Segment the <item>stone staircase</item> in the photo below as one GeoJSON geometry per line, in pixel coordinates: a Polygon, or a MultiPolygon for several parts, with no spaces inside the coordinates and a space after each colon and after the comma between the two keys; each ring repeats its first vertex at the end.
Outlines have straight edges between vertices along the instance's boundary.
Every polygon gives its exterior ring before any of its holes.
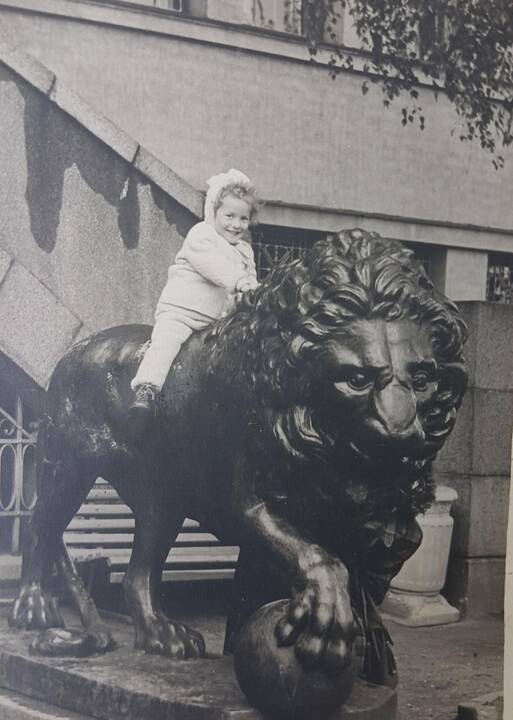
{"type": "MultiPolygon", "coordinates": [[[[111,583],[121,583],[130,558],[134,531],[134,519],[130,508],[122,502],[113,488],[104,479],[98,479],[81,508],[64,533],[64,540],[74,560],[79,563],[103,559],[107,561],[111,583]]],[[[233,578],[239,550],[237,546],[226,546],[219,542],[215,536],[202,530],[197,522],[187,518],[167,558],[162,577],[163,581],[222,580],[229,580],[233,578]]]]}
{"type": "Polygon", "coordinates": [[[18,591],[21,574],[21,556],[17,555],[4,554],[0,554],[0,606],[5,605],[10,605],[16,596],[18,591]]]}

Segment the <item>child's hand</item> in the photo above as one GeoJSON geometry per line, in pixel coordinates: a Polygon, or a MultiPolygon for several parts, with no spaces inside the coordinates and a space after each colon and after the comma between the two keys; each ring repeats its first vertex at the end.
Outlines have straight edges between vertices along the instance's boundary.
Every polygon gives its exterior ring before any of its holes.
{"type": "Polygon", "coordinates": [[[256,278],[250,277],[245,277],[240,279],[237,283],[236,289],[239,293],[243,293],[257,288],[259,284],[256,278]]]}

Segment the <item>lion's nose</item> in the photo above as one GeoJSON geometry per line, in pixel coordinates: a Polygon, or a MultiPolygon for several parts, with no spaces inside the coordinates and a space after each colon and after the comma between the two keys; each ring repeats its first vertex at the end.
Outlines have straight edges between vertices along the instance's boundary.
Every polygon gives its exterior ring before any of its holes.
{"type": "Polygon", "coordinates": [[[392,381],[373,395],[374,424],[379,433],[387,438],[401,444],[416,444],[423,440],[424,434],[421,424],[417,416],[417,406],[415,394],[407,387],[396,381],[392,381]]]}

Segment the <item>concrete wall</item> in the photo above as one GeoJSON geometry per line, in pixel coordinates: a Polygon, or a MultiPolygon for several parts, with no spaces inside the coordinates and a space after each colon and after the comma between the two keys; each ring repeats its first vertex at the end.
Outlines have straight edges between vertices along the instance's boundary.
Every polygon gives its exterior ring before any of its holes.
{"type": "Polygon", "coordinates": [[[450,602],[471,616],[485,612],[502,613],[504,598],[504,569],[507,529],[513,404],[513,306],[471,302],[459,304],[469,327],[469,339],[466,350],[470,375],[469,386],[454,431],[436,463],[437,480],[456,489],[459,497],[454,509],[455,523],[451,563],[449,568],[446,594],[450,602]]]}
{"type": "Polygon", "coordinates": [[[513,161],[501,172],[494,171],[490,158],[475,144],[459,143],[456,116],[442,95],[436,104],[432,93],[422,90],[420,101],[427,117],[427,128],[401,127],[399,107],[384,110],[379,89],[373,89],[363,98],[360,88],[364,76],[345,73],[333,82],[324,67],[310,65],[306,48],[296,39],[273,41],[264,35],[259,46],[258,34],[154,13],[59,0],[23,1],[23,7],[40,8],[40,12],[17,12],[12,1],[0,3],[0,17],[5,29],[21,46],[78,89],[91,104],[100,109],[199,190],[211,174],[231,166],[241,167],[254,178],[264,197],[285,203],[412,218],[428,223],[415,239],[429,241],[429,223],[457,224],[506,229],[510,249],[513,245],[513,205],[511,201],[513,161]]]}
{"type": "Polygon", "coordinates": [[[0,51],[0,163],[0,206],[2,210],[0,232],[0,349],[38,383],[45,386],[57,360],[75,340],[98,329],[127,322],[151,321],[157,296],[165,280],[167,268],[186,233],[201,211],[202,196],[177,178],[132,139],[92,111],[59,80],[24,55],[1,46],[0,51]],[[162,188],[168,185],[181,200],[181,204],[162,188]]]}

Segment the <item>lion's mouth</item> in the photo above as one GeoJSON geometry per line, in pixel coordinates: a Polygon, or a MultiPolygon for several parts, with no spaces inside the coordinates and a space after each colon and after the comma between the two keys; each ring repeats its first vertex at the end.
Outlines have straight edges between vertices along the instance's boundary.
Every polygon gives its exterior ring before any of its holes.
{"type": "Polygon", "coordinates": [[[396,463],[405,465],[415,461],[415,459],[408,456],[391,453],[389,448],[377,446],[372,454],[364,450],[353,441],[349,441],[349,447],[353,453],[355,455],[366,462],[370,462],[375,463],[381,461],[388,461],[392,460],[396,463]]]}

